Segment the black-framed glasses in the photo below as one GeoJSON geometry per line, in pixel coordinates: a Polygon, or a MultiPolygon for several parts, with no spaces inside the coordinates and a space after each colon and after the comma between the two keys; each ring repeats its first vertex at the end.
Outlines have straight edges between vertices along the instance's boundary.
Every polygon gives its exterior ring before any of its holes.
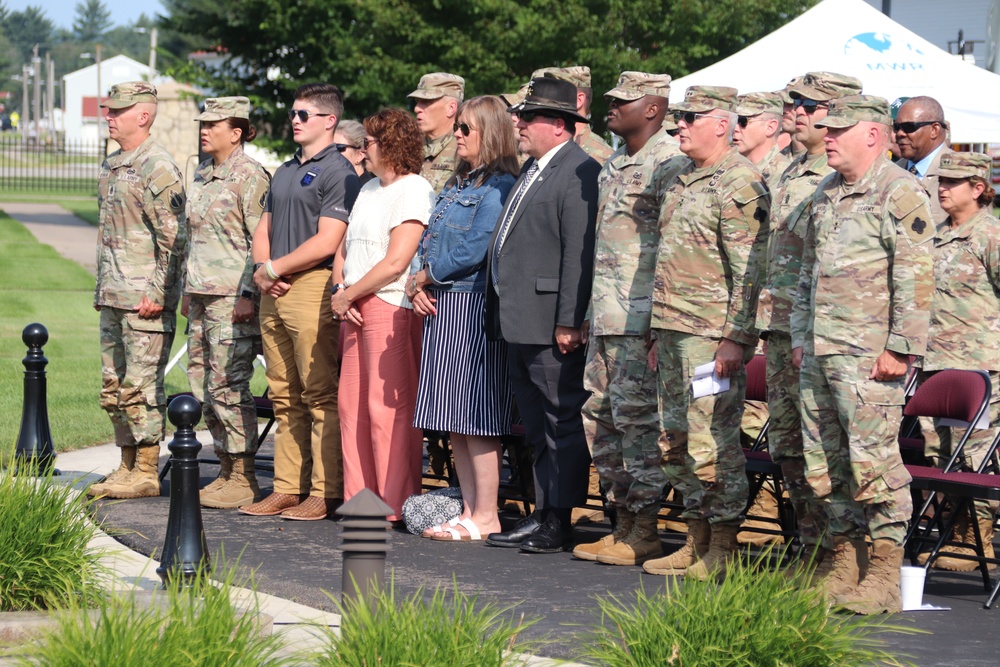
{"type": "Polygon", "coordinates": [[[454,123],[453,128],[453,132],[461,131],[462,136],[467,137],[475,128],[470,127],[467,123],[454,123]]]}
{"type": "Polygon", "coordinates": [[[300,109],[291,109],[288,113],[289,120],[294,120],[296,116],[301,122],[306,123],[312,116],[325,117],[330,116],[333,114],[325,113],[310,113],[309,111],[300,109]]]}
{"type": "Polygon", "coordinates": [[[557,117],[551,114],[539,111],[522,111],[517,113],[520,119],[527,123],[531,123],[537,118],[547,118],[551,119],[557,117]]]}
{"type": "Polygon", "coordinates": [[[909,122],[893,122],[893,130],[897,133],[901,131],[906,134],[911,134],[923,127],[935,124],[943,125],[942,121],[933,120],[929,121],[909,122]]]}
{"type": "Polygon", "coordinates": [[[370,145],[378,143],[378,139],[370,139],[366,137],[363,141],[363,149],[366,150],[368,149],[370,145]]]}
{"type": "Polygon", "coordinates": [[[349,148],[358,150],[362,147],[349,144],[338,143],[335,144],[337,152],[343,153],[349,148]]]}
{"type": "Polygon", "coordinates": [[[796,98],[793,102],[793,107],[797,109],[801,107],[807,115],[815,112],[817,108],[828,108],[828,103],[804,98],[796,98]]]}
{"type": "Polygon", "coordinates": [[[675,117],[677,122],[683,120],[686,124],[691,125],[700,117],[708,117],[715,118],[718,120],[724,120],[724,118],[720,116],[716,116],[710,113],[703,113],[687,111],[688,112],[676,112],[675,117]]]}

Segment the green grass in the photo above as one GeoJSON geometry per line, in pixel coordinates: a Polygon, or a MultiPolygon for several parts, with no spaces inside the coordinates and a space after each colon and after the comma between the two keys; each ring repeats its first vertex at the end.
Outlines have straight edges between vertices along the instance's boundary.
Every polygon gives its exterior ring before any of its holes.
{"type": "Polygon", "coordinates": [[[440,667],[512,667],[525,663],[516,653],[526,653],[531,647],[519,640],[520,632],[532,623],[511,621],[511,609],[487,603],[479,604],[477,598],[464,594],[455,586],[450,593],[439,587],[428,601],[421,590],[398,602],[390,585],[389,590],[378,593],[371,608],[366,602],[351,601],[341,608],[341,635],[338,639],[331,631],[327,633],[328,649],[309,659],[308,664],[324,667],[406,667],[421,665],[440,667]]]}
{"type": "Polygon", "coordinates": [[[728,569],[723,583],[669,579],[665,595],[636,592],[634,601],[614,596],[597,599],[602,612],[602,623],[581,639],[581,659],[603,667],[662,667],[666,665],[710,667],[773,667],[777,666],[818,667],[903,664],[902,657],[885,650],[886,644],[877,635],[890,632],[915,632],[911,630],[888,625],[884,617],[838,615],[830,610],[822,593],[786,580],[782,573],[764,567],[768,554],[764,554],[752,563],[739,562],[728,569]]]}
{"type": "Polygon", "coordinates": [[[39,479],[23,475],[14,476],[8,472],[0,475],[0,562],[0,611],[14,611],[51,608],[100,600],[99,581],[106,572],[99,562],[100,553],[87,546],[98,529],[84,517],[89,502],[68,486],[54,485],[49,475],[39,479]]]}
{"type": "Polygon", "coordinates": [[[54,204],[59,205],[95,227],[99,224],[99,211],[97,201],[96,185],[91,192],[56,191],[51,192],[3,189],[0,195],[0,200],[11,202],[24,202],[54,204]]]}

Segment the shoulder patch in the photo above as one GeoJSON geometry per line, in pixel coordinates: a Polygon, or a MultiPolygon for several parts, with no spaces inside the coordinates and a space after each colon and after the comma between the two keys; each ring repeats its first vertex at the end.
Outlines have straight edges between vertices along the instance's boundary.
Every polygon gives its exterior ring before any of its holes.
{"type": "Polygon", "coordinates": [[[737,204],[746,204],[759,198],[767,194],[768,190],[762,180],[748,180],[741,177],[734,184],[734,191],[732,197],[737,204]]]}
{"type": "Polygon", "coordinates": [[[169,206],[171,211],[176,214],[179,214],[183,212],[185,208],[185,192],[179,187],[169,193],[169,206]]]}
{"type": "Polygon", "coordinates": [[[164,170],[152,180],[149,186],[150,190],[154,196],[160,195],[160,193],[174,184],[179,182],[179,175],[170,170],[164,170]]]}
{"type": "Polygon", "coordinates": [[[915,188],[907,187],[898,187],[889,196],[888,210],[892,216],[898,219],[902,219],[919,207],[927,204],[928,199],[923,191],[915,188]]]}

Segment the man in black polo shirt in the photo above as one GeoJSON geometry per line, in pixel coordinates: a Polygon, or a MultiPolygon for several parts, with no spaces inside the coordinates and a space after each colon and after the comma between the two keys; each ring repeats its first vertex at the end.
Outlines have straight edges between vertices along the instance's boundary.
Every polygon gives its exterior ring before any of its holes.
{"type": "Polygon", "coordinates": [[[253,239],[254,279],[262,293],[260,320],[269,391],[276,415],[274,493],[261,501],[240,509],[243,513],[258,516],[281,514],[285,519],[322,520],[342,496],[343,481],[337,395],[338,379],[338,328],[329,305],[332,258],[344,237],[350,212],[361,186],[352,165],[335,149],[334,134],[343,110],[343,98],[336,85],[316,83],[303,85],[296,92],[290,115],[294,139],[301,149],[275,172],[263,214],[253,239]]]}

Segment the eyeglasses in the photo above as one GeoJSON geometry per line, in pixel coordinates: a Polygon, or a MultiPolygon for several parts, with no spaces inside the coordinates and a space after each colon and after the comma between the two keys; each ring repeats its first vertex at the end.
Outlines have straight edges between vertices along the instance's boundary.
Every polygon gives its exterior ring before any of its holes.
{"type": "Polygon", "coordinates": [[[815,112],[817,108],[828,108],[828,103],[824,102],[820,102],[813,100],[801,98],[796,98],[793,102],[793,107],[797,109],[801,107],[807,115],[815,112]]]}
{"type": "Polygon", "coordinates": [[[311,113],[308,111],[300,109],[299,110],[291,109],[288,113],[289,120],[294,120],[296,116],[301,122],[306,123],[311,117],[315,116],[324,117],[330,116],[333,114],[325,113],[311,113]]]}
{"type": "Polygon", "coordinates": [[[366,137],[363,141],[363,149],[366,150],[368,149],[370,145],[378,143],[378,139],[370,139],[366,137]]]}
{"type": "Polygon", "coordinates": [[[453,132],[461,131],[461,133],[464,137],[468,137],[471,132],[477,128],[470,127],[467,123],[455,123],[453,127],[453,132]]]}
{"type": "Polygon", "coordinates": [[[753,118],[746,116],[738,116],[737,123],[740,128],[746,128],[749,124],[753,122],[757,122],[765,120],[765,119],[754,117],[753,118]]]}
{"type": "Polygon", "coordinates": [[[899,133],[901,131],[906,134],[911,134],[923,127],[935,124],[939,124],[943,125],[942,121],[931,120],[933,121],[905,122],[893,122],[893,131],[899,133]]]}
{"type": "Polygon", "coordinates": [[[552,119],[557,117],[550,114],[537,111],[522,111],[517,114],[521,120],[522,120],[526,123],[531,123],[537,118],[547,118],[552,119]]]}
{"type": "Polygon", "coordinates": [[[337,151],[343,153],[349,148],[358,150],[362,147],[349,144],[336,143],[335,145],[337,151]]]}
{"type": "Polygon", "coordinates": [[[718,120],[726,120],[722,117],[707,113],[689,112],[675,112],[675,118],[678,123],[682,119],[686,124],[691,125],[700,117],[706,117],[715,118],[718,120]]]}

